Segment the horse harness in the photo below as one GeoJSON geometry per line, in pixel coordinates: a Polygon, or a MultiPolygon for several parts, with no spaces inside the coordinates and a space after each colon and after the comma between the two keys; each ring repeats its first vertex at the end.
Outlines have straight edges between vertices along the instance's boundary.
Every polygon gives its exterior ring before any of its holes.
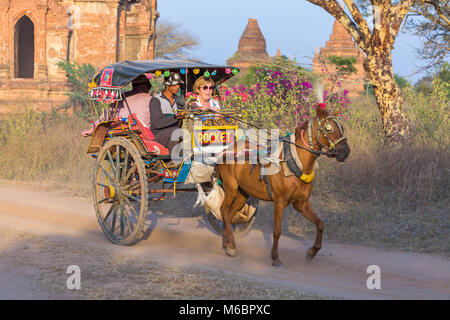
{"type": "MultiPolygon", "coordinates": [[[[305,183],[308,184],[313,181],[315,174],[314,170],[309,174],[305,174],[302,170],[300,161],[295,151],[295,148],[291,148],[291,146],[299,147],[313,153],[315,158],[317,158],[321,155],[314,150],[313,139],[313,134],[320,148],[324,148],[329,152],[325,153],[330,157],[329,153],[334,154],[333,150],[338,143],[346,139],[347,138],[343,135],[344,131],[336,116],[329,116],[317,121],[317,130],[314,130],[314,121],[316,117],[309,121],[308,126],[308,144],[310,149],[304,148],[290,141],[286,141],[285,139],[281,139],[283,143],[283,159],[291,172],[299,179],[305,183]],[[332,133],[334,129],[332,124],[327,120],[332,119],[336,124],[340,132],[341,137],[335,141],[332,141],[328,135],[328,133],[332,133]],[[319,132],[329,141],[329,148],[321,143],[319,137],[319,132]]],[[[267,176],[262,174],[262,167],[261,169],[259,181],[263,180],[266,186],[267,193],[272,201],[272,189],[267,176]]]]}

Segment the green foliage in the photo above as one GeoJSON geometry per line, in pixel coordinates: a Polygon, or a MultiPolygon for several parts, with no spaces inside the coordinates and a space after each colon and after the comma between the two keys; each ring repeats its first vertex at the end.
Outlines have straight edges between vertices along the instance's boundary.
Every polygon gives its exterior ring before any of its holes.
{"type": "Polygon", "coordinates": [[[291,70],[295,72],[300,76],[313,80],[314,74],[301,67],[295,59],[290,59],[284,55],[279,57],[273,57],[270,63],[253,66],[250,66],[244,74],[236,76],[236,82],[232,81],[228,81],[229,86],[236,84],[242,84],[248,87],[252,86],[263,81],[264,77],[258,70],[263,69],[268,69],[276,71],[291,70]]]}
{"type": "Polygon", "coordinates": [[[401,89],[405,88],[411,85],[410,84],[404,77],[403,77],[399,75],[395,74],[394,75],[394,79],[396,83],[399,87],[401,89]]]}
{"type": "Polygon", "coordinates": [[[68,77],[68,81],[72,86],[72,91],[66,94],[69,96],[69,100],[63,107],[67,109],[73,107],[76,114],[86,119],[89,115],[91,110],[88,93],[88,84],[90,83],[96,72],[94,67],[90,64],[84,64],[80,65],[76,62],[72,63],[64,61],[59,61],[57,64],[58,67],[65,71],[68,77]]]}
{"type": "Polygon", "coordinates": [[[347,76],[357,72],[357,69],[353,66],[356,62],[356,58],[354,57],[350,57],[336,56],[332,55],[328,57],[329,63],[330,63],[335,67],[336,73],[340,76],[347,76]]]}
{"type": "MultiPolygon", "coordinates": [[[[438,78],[444,83],[450,83],[450,65],[446,62],[440,65],[438,71],[433,74],[427,75],[421,78],[414,86],[417,92],[419,92],[427,96],[431,95],[433,91],[433,81],[438,78]]],[[[450,89],[447,89],[447,96],[450,100],[450,89]]]]}
{"type": "Polygon", "coordinates": [[[449,136],[450,128],[449,116],[450,96],[450,82],[443,82],[438,74],[432,82],[431,91],[427,91],[411,88],[406,92],[405,103],[409,105],[411,116],[415,121],[417,128],[417,132],[423,139],[430,138],[428,143],[434,144],[437,147],[444,147],[448,150],[450,140],[449,136]]]}

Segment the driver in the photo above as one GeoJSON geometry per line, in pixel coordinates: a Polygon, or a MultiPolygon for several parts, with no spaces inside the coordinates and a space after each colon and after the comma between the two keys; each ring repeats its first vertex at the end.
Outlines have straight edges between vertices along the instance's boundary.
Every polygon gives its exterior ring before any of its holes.
{"type": "Polygon", "coordinates": [[[181,78],[180,74],[172,72],[165,80],[164,84],[166,89],[160,94],[155,95],[150,101],[151,126],[150,128],[157,142],[163,145],[171,151],[179,142],[178,140],[174,141],[172,139],[172,133],[179,128],[178,124],[180,120],[184,118],[182,112],[177,112],[178,107],[181,105],[181,101],[177,103],[176,94],[180,88],[180,84],[184,83],[181,78]]]}

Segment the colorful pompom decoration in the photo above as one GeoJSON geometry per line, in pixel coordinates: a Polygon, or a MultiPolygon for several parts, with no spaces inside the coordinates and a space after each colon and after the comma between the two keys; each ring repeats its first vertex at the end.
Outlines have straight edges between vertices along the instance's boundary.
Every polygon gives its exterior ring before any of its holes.
{"type": "Polygon", "coordinates": [[[226,68],[225,71],[226,74],[230,74],[232,72],[230,68],[226,68]]]}
{"type": "Polygon", "coordinates": [[[204,77],[206,78],[210,77],[210,72],[209,71],[205,71],[204,73],[204,77]]]}
{"type": "Polygon", "coordinates": [[[165,71],[164,74],[165,77],[169,77],[170,75],[170,71],[165,71]]]}
{"type": "Polygon", "coordinates": [[[181,70],[180,68],[180,73],[183,75],[185,75],[187,72],[186,68],[182,68],[181,70]]]}
{"type": "Polygon", "coordinates": [[[200,73],[200,69],[195,69],[194,68],[193,73],[197,75],[198,74],[200,73]]]}
{"type": "Polygon", "coordinates": [[[232,70],[232,73],[235,75],[240,71],[236,68],[232,70]]]}
{"type": "Polygon", "coordinates": [[[158,77],[162,74],[160,70],[158,70],[155,72],[155,76],[158,77]]]}
{"type": "Polygon", "coordinates": [[[146,79],[152,79],[153,78],[153,74],[149,73],[147,73],[144,75],[148,78],[146,79]]]}
{"type": "Polygon", "coordinates": [[[211,74],[212,76],[216,76],[217,72],[217,70],[214,70],[211,74]]]}

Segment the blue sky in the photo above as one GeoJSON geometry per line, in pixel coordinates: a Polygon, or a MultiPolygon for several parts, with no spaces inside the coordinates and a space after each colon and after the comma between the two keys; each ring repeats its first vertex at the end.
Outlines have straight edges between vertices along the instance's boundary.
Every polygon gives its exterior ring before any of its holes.
{"type": "MultiPolygon", "coordinates": [[[[236,52],[239,40],[250,18],[256,18],[266,40],[268,55],[275,55],[279,45],[282,54],[295,58],[302,64],[306,66],[310,65],[316,48],[324,46],[331,33],[334,18],[323,9],[313,5],[305,0],[208,0],[158,0],[158,10],[161,15],[159,22],[164,20],[176,23],[181,23],[184,30],[188,31],[198,39],[200,44],[190,52],[191,56],[209,63],[225,64],[226,60],[236,52]]],[[[419,68],[420,64],[415,55],[414,46],[421,41],[416,37],[405,34],[398,34],[393,53],[393,60],[394,72],[414,82],[421,78],[424,74],[411,75],[419,68]]]]}

